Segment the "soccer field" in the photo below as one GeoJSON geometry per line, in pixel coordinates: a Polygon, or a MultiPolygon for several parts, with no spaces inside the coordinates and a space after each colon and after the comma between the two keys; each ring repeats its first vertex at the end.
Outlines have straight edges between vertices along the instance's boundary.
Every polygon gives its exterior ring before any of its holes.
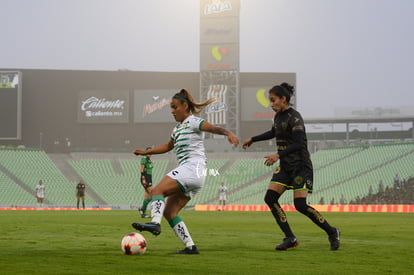
{"type": "Polygon", "coordinates": [[[184,248],[164,219],[162,235],[156,237],[146,232],[143,233],[148,243],[147,252],[142,256],[131,256],[123,255],[120,246],[121,239],[126,234],[134,231],[130,224],[135,221],[144,221],[136,211],[0,211],[0,274],[412,274],[414,269],[414,215],[402,213],[395,214],[377,213],[323,213],[331,224],[340,228],[342,232],[340,251],[330,251],[327,236],[307,218],[297,212],[287,212],[289,221],[300,243],[298,247],[285,251],[275,251],[274,246],[284,238],[269,212],[208,212],[182,211],[181,216],[186,223],[200,251],[201,255],[174,255],[170,253],[184,248]]]}

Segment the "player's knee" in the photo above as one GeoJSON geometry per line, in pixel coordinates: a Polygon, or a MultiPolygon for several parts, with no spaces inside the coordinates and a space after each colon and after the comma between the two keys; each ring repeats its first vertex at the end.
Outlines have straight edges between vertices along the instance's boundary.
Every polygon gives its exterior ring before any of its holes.
{"type": "Polygon", "coordinates": [[[278,203],[278,200],[280,196],[280,194],[273,190],[267,190],[267,191],[264,198],[265,203],[271,208],[273,207],[273,205],[278,203]]]}
{"type": "Polygon", "coordinates": [[[306,202],[306,198],[295,198],[294,201],[294,205],[297,211],[299,211],[301,213],[306,214],[307,212],[308,207],[309,207],[307,203],[306,202]]]}
{"type": "Polygon", "coordinates": [[[153,188],[151,189],[150,189],[148,193],[150,196],[150,197],[159,196],[164,196],[164,192],[158,192],[158,189],[157,188],[153,188]]]}

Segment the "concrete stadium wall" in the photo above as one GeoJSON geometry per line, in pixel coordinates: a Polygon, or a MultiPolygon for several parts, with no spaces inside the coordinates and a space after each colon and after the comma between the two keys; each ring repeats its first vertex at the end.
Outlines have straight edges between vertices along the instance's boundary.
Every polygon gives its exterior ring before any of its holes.
{"type": "MultiPolygon", "coordinates": [[[[77,105],[80,91],[91,90],[112,90],[129,91],[130,95],[129,105],[132,106],[134,90],[141,89],[166,89],[177,90],[181,88],[187,88],[197,100],[199,96],[200,77],[198,72],[144,72],[122,71],[77,71],[55,70],[17,70],[22,72],[22,140],[0,140],[0,146],[21,146],[44,149],[47,153],[64,153],[80,151],[102,151],[129,152],[134,149],[167,142],[171,130],[175,123],[172,118],[170,123],[135,123],[133,106],[129,108],[129,120],[125,123],[79,123],[77,105]]],[[[275,75],[282,77],[295,74],[255,73],[241,73],[240,78],[240,86],[259,86],[272,87],[275,83],[275,75]]],[[[270,121],[256,121],[240,122],[240,136],[241,140],[269,129],[271,125],[270,121]]],[[[273,147],[266,143],[262,143],[255,148],[259,150],[273,147]]],[[[227,151],[226,145],[217,146],[217,150],[227,151]]],[[[215,145],[218,141],[212,142],[213,150],[215,145]]]]}

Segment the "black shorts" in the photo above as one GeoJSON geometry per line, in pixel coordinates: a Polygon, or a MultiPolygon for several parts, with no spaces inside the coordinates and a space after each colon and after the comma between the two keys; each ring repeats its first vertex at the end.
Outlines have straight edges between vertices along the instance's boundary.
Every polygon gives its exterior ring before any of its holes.
{"type": "Polygon", "coordinates": [[[85,193],[83,192],[77,192],[77,196],[80,197],[84,197],[85,195],[85,193]]]}
{"type": "Polygon", "coordinates": [[[146,174],[145,175],[141,175],[141,182],[142,186],[146,189],[149,187],[152,187],[152,175],[146,174]],[[145,184],[142,178],[143,176],[145,179],[145,184]]]}
{"type": "Polygon", "coordinates": [[[275,170],[270,182],[278,184],[285,186],[288,190],[290,189],[295,191],[298,190],[306,190],[311,194],[313,190],[313,170],[306,167],[303,167],[297,170],[290,172],[286,171],[278,165],[275,170]]]}

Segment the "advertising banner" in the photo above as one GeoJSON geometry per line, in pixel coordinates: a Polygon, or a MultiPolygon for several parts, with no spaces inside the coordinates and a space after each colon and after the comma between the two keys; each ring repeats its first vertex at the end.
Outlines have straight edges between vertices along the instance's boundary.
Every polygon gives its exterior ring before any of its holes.
{"type": "Polygon", "coordinates": [[[180,89],[156,89],[152,90],[134,90],[134,122],[139,123],[163,123],[174,122],[174,118],[171,114],[170,103],[172,96],[180,89]]]}
{"type": "Polygon", "coordinates": [[[239,0],[201,0],[200,5],[200,71],[207,70],[239,70],[239,19],[240,5],[239,0]]]}
{"type": "Polygon", "coordinates": [[[268,97],[268,91],[274,86],[286,82],[294,86],[294,95],[290,98],[290,103],[293,108],[296,108],[296,101],[298,90],[296,86],[296,73],[255,73],[253,74],[248,74],[243,78],[243,82],[241,84],[241,110],[240,117],[242,121],[271,121],[275,114],[271,107],[268,97]]]}
{"type": "Polygon", "coordinates": [[[241,88],[241,95],[242,93],[241,102],[241,121],[249,121],[266,120],[271,121],[276,113],[270,108],[270,102],[268,98],[268,91],[269,87],[263,88],[265,87],[249,87],[247,88],[241,88]]]}
{"type": "Polygon", "coordinates": [[[200,70],[239,70],[239,49],[238,44],[231,44],[217,43],[215,44],[202,44],[200,47],[200,70]]]}
{"type": "Polygon", "coordinates": [[[202,19],[214,17],[230,17],[234,16],[237,17],[239,16],[240,5],[240,1],[238,0],[201,0],[200,3],[200,18],[202,19]]]}
{"type": "Polygon", "coordinates": [[[239,43],[239,23],[238,18],[234,18],[230,19],[225,17],[217,18],[213,20],[202,20],[200,26],[200,44],[211,43],[215,43],[219,42],[224,43],[239,43]]]}
{"type": "Polygon", "coordinates": [[[16,71],[0,71],[0,140],[17,140],[21,139],[21,116],[22,110],[21,103],[22,99],[21,86],[21,73],[16,71]]]}
{"type": "Polygon", "coordinates": [[[113,90],[111,91],[97,90],[95,91],[80,91],[78,97],[78,106],[77,104],[78,120],[79,123],[129,123],[129,91],[124,90],[122,91],[117,91],[113,90]]]}
{"type": "MultiPolygon", "coordinates": [[[[311,205],[320,212],[360,212],[383,213],[414,213],[414,205],[402,204],[397,205],[311,205]]],[[[270,208],[266,205],[226,205],[224,208],[225,211],[264,211],[268,212],[270,208]]],[[[219,210],[219,205],[195,205],[195,211],[215,211],[219,210]]],[[[293,205],[281,205],[281,208],[285,211],[297,211],[293,205]]]]}

